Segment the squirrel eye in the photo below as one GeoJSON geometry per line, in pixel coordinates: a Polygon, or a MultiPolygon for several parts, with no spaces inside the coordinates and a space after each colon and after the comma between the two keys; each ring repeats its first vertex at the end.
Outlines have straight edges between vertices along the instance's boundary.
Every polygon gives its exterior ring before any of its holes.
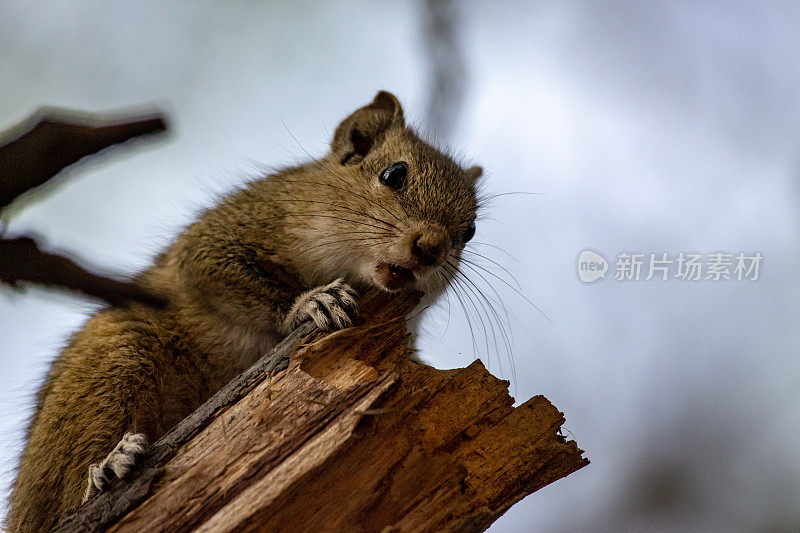
{"type": "Polygon", "coordinates": [[[406,162],[397,162],[386,168],[380,175],[380,182],[394,189],[401,189],[405,183],[408,168],[406,162]]]}
{"type": "Polygon", "coordinates": [[[472,239],[475,234],[476,230],[475,223],[474,221],[471,221],[468,225],[463,235],[463,242],[466,243],[472,239]]]}

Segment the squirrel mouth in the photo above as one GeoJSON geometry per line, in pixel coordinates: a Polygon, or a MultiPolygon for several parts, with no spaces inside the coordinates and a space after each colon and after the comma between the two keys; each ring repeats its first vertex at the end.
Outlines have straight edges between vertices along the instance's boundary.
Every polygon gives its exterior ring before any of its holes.
{"type": "Polygon", "coordinates": [[[409,268],[390,263],[380,263],[377,267],[377,271],[385,288],[392,291],[397,290],[411,283],[415,280],[414,272],[409,268]]]}

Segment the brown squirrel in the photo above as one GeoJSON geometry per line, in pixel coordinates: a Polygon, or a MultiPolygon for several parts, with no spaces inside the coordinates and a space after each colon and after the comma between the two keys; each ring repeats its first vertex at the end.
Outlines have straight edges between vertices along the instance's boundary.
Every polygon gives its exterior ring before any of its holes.
{"type": "Polygon", "coordinates": [[[311,320],[324,331],[348,327],[358,307],[358,294],[374,286],[387,291],[422,290],[428,300],[441,294],[455,274],[464,244],[474,236],[477,206],[476,183],[482,172],[480,167],[465,168],[424,141],[406,125],[400,103],[391,93],[380,91],[372,102],[347,117],[335,130],[329,153],[321,159],[256,180],[229,196],[190,225],[138,280],[169,299],[168,308],[158,310],[138,305],[99,311],[76,333],[53,364],[41,388],[13,488],[6,525],[12,531],[42,531],[54,527],[65,514],[115,479],[127,477],[146,447],[270,349],[303,320],[311,320]]]}

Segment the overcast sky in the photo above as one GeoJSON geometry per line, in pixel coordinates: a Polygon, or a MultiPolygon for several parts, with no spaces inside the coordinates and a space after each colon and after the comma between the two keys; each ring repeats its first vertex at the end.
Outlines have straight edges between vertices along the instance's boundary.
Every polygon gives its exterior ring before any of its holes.
{"type": "MultiPolygon", "coordinates": [[[[487,209],[474,240],[502,248],[474,248],[501,263],[519,281],[521,293],[548,315],[549,321],[514,291],[489,276],[509,312],[515,372],[479,327],[474,343],[462,312],[444,304],[427,315],[422,356],[437,367],[465,366],[478,355],[511,383],[518,402],[543,393],[566,415],[566,425],[593,464],[527,498],[497,522],[491,531],[696,530],[800,529],[800,457],[800,320],[798,269],[800,262],[800,8],[791,3],[728,3],[466,2],[459,4],[467,83],[464,102],[449,141],[467,161],[484,165],[488,190],[543,193],[498,197],[487,209]],[[758,281],[614,280],[618,254],[762,254],[758,281]],[[610,262],[606,278],[584,285],[577,275],[577,257],[586,248],[599,253],[610,262]]],[[[156,104],[167,108],[173,121],[173,134],[164,142],[116,157],[111,164],[87,166],[57,193],[13,219],[10,231],[40,233],[52,247],[75,251],[97,264],[126,273],[136,272],[212,199],[252,175],[255,162],[277,167],[322,152],[338,121],[384,88],[400,96],[408,115],[425,127],[429,75],[425,61],[421,3],[411,2],[54,2],[6,1],[0,3],[0,129],[6,129],[43,104],[98,111],[156,104]]],[[[59,346],[93,308],[79,299],[32,290],[19,294],[0,288],[0,462],[3,486],[9,485],[35,389],[59,346]]]]}

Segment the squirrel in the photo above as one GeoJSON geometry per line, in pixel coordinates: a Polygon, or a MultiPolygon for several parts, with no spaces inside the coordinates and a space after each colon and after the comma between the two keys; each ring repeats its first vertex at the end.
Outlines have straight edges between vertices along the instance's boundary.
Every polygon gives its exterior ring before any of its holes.
{"type": "Polygon", "coordinates": [[[455,274],[464,245],[474,236],[481,166],[464,167],[426,142],[406,124],[400,101],[389,92],[379,91],[371,103],[353,112],[336,127],[327,156],[250,182],[201,215],[136,280],[169,300],[166,309],[155,309],[136,304],[98,311],[75,333],[50,368],[38,396],[11,495],[6,525],[11,531],[41,531],[51,529],[70,511],[117,479],[129,476],[148,446],[266,352],[303,321],[312,320],[320,330],[331,331],[350,326],[358,308],[358,295],[374,287],[390,292],[421,291],[431,301],[443,292],[455,274]]]}

